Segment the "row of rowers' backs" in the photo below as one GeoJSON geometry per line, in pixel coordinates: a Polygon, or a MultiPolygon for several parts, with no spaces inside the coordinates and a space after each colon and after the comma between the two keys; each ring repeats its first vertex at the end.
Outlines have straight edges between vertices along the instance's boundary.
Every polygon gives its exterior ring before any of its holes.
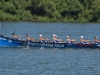
{"type": "MultiPolygon", "coordinates": [[[[57,42],[61,42],[59,43],[64,42],[62,39],[57,38],[57,37],[54,33],[53,36],[53,40],[57,42]]],[[[27,35],[26,33],[26,40],[35,41],[39,41],[34,38],[29,37],[28,33],[27,35]]],[[[82,42],[91,43],[91,41],[89,40],[85,40],[83,36],[80,36],[80,41],[82,42]]],[[[66,42],[78,42],[74,39],[70,39],[70,36],[68,35],[66,40],[68,41],[66,42]]],[[[15,33],[12,33],[12,38],[15,39],[21,39],[21,37],[20,36],[16,36],[15,33]]],[[[39,39],[40,41],[43,40],[50,40],[47,38],[43,38],[43,35],[39,35],[39,39]]],[[[100,40],[97,39],[97,37],[94,37],[94,42],[100,42],[100,40]]]]}
{"type": "MultiPolygon", "coordinates": [[[[85,43],[93,43],[89,40],[84,39],[84,37],[82,36],[80,36],[80,42],[85,43]]],[[[70,36],[68,34],[67,38],[67,42],[78,42],[74,39],[70,39],[70,36]]],[[[100,39],[99,41],[95,35],[94,39],[94,43],[100,43],[100,39]]]]}
{"type": "MultiPolygon", "coordinates": [[[[28,36],[30,35],[26,34],[26,40],[34,41],[38,41],[34,38],[32,38],[28,36]]],[[[15,33],[12,33],[12,38],[15,39],[21,39],[21,37],[16,35],[15,33]]],[[[42,36],[44,35],[40,35],[39,40],[50,40],[47,38],[43,38],[42,36]]]]}

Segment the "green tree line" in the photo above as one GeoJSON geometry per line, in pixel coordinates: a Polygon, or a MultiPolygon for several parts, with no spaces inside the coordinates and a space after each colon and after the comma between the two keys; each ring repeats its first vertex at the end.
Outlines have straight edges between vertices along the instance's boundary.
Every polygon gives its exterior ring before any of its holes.
{"type": "Polygon", "coordinates": [[[0,20],[3,21],[30,21],[47,22],[100,22],[100,0],[0,0],[0,20]]]}

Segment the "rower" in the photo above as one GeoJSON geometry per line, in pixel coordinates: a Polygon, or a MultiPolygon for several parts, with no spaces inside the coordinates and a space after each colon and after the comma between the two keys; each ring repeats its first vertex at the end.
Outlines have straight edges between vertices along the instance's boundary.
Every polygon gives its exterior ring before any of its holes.
{"type": "Polygon", "coordinates": [[[26,40],[29,41],[35,41],[35,38],[30,38],[28,34],[26,34],[26,40]]]}
{"type": "Polygon", "coordinates": [[[67,38],[67,42],[69,43],[78,42],[74,39],[70,39],[70,36],[68,34],[67,38]]]}
{"type": "Polygon", "coordinates": [[[82,44],[88,44],[92,42],[89,40],[84,40],[84,37],[82,36],[80,36],[80,40],[82,44]]]}
{"type": "Polygon", "coordinates": [[[39,40],[42,42],[44,42],[50,39],[47,38],[43,38],[42,36],[44,35],[39,35],[39,40]]]}
{"type": "Polygon", "coordinates": [[[100,39],[99,41],[95,35],[94,39],[94,43],[99,44],[100,44],[100,39]]]}
{"type": "Polygon", "coordinates": [[[15,33],[12,33],[12,38],[15,39],[21,39],[21,37],[20,36],[16,36],[15,33]]]}
{"type": "Polygon", "coordinates": [[[63,43],[65,42],[61,39],[58,39],[56,35],[54,33],[53,35],[53,39],[54,43],[63,43]]]}

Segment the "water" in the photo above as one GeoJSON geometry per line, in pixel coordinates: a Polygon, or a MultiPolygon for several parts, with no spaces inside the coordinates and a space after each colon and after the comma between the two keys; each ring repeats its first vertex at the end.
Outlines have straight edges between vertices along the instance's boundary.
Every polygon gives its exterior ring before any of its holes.
{"type": "MultiPolygon", "coordinates": [[[[0,75],[100,75],[100,50],[98,49],[57,49],[47,48],[43,49],[39,48],[28,48],[30,49],[24,48],[0,48],[0,75]]],[[[43,36],[44,37],[48,37],[46,38],[52,39],[52,34],[56,34],[58,37],[64,39],[62,40],[66,40],[66,36],[70,34],[71,38],[75,38],[78,42],[80,36],[83,35],[84,37],[85,38],[90,40],[93,41],[93,37],[96,36],[97,36],[99,40],[100,36],[99,34],[100,30],[100,23],[41,23],[23,22],[1,22],[1,29],[0,33],[5,35],[9,37],[11,37],[11,33],[15,31],[16,35],[20,35],[24,40],[25,38],[25,34],[28,33],[29,33],[30,37],[33,37],[37,39],[41,33],[43,36]]]]}

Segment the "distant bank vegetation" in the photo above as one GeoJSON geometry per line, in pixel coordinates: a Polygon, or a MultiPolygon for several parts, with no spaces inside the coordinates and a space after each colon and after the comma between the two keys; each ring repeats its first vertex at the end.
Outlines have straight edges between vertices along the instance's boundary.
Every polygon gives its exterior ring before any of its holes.
{"type": "Polygon", "coordinates": [[[0,0],[0,21],[30,21],[47,22],[100,22],[100,0],[0,0]]]}

